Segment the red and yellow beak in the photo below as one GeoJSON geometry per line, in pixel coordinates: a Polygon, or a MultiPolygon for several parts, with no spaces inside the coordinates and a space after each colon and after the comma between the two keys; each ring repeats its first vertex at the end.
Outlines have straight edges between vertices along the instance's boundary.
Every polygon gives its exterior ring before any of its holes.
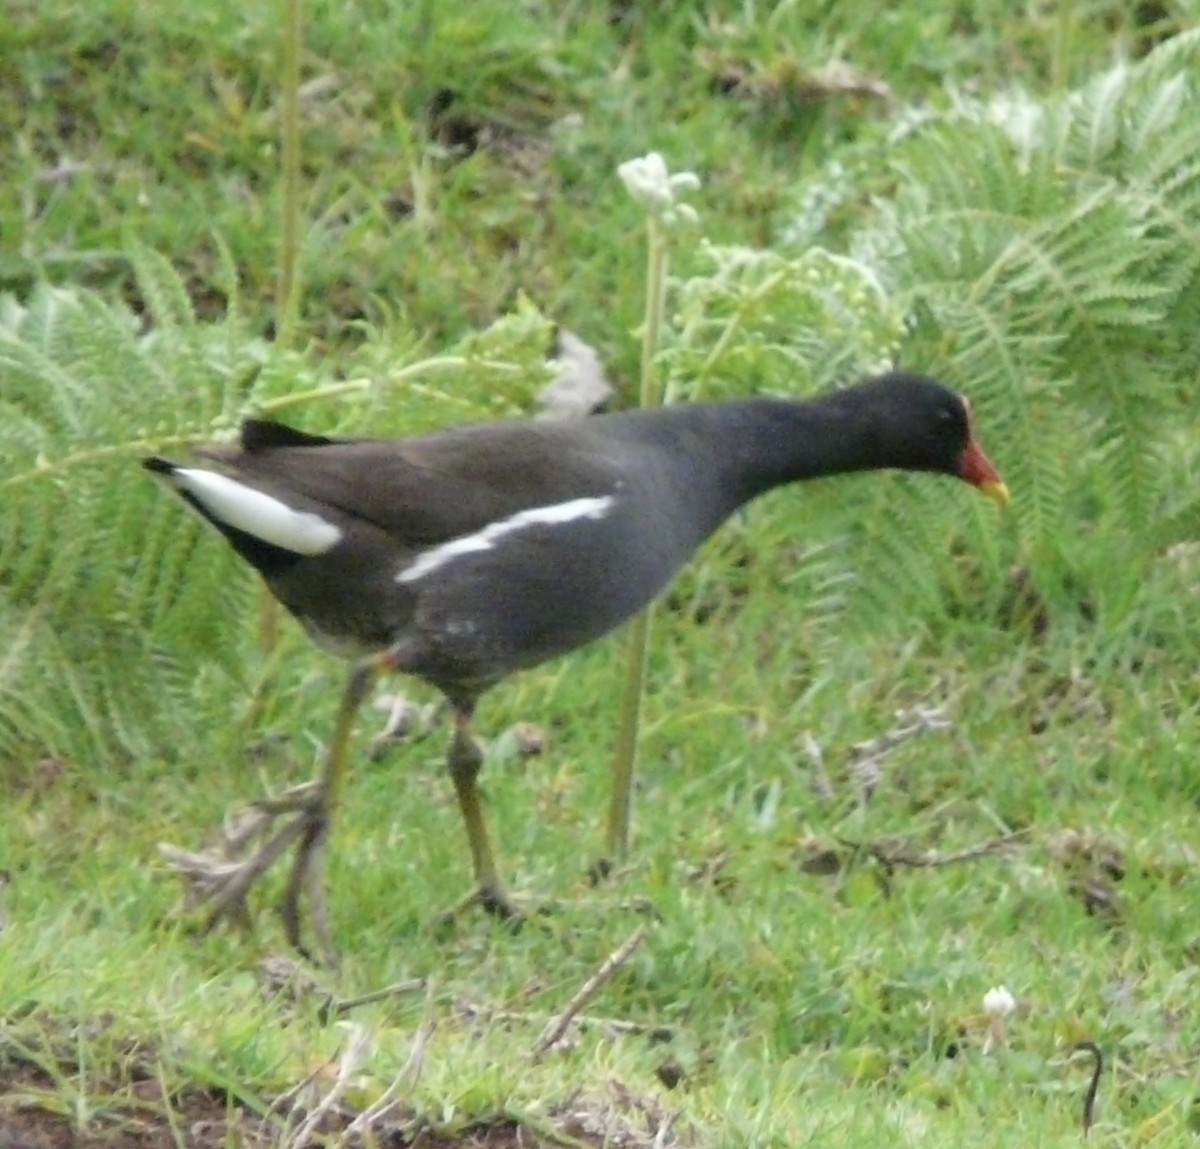
{"type": "Polygon", "coordinates": [[[959,467],[959,476],[965,481],[976,487],[985,495],[1003,507],[1007,507],[1011,501],[1010,492],[997,471],[984,452],[973,433],[961,457],[959,467]]]}
{"type": "Polygon", "coordinates": [[[968,443],[960,458],[958,474],[962,479],[975,487],[1003,508],[1011,504],[1011,496],[999,473],[984,452],[975,436],[970,402],[964,396],[960,396],[967,420],[969,432],[968,443]]]}

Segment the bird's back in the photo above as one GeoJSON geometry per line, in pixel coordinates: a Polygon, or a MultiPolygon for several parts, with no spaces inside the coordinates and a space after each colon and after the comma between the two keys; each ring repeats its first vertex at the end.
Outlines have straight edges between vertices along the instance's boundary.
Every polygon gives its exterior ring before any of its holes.
{"type": "Polygon", "coordinates": [[[276,425],[248,424],[241,446],[207,451],[233,479],[328,520],[342,533],[338,543],[319,555],[298,557],[263,573],[274,592],[324,646],[351,655],[403,642],[411,670],[447,689],[452,678],[487,684],[516,669],[552,658],[606,633],[647,603],[662,589],[707,533],[694,512],[697,478],[687,453],[673,448],[671,436],[650,434],[642,417],[612,416],[570,424],[525,421],[468,427],[408,441],[333,441],[288,433],[276,425]]]}

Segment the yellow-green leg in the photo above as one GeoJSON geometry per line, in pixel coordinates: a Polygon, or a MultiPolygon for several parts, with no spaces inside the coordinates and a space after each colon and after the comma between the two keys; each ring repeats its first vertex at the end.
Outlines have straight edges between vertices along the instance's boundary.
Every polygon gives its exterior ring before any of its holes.
{"type": "MultiPolygon", "coordinates": [[[[483,761],[483,755],[471,732],[471,710],[455,705],[455,728],[447,759],[447,763],[467,832],[476,887],[441,917],[443,922],[453,921],[460,912],[477,905],[496,917],[519,924],[527,920],[530,913],[540,916],[553,912],[561,903],[539,903],[534,908],[524,908],[509,895],[499,874],[482,806],[477,780],[483,761]]],[[[642,900],[622,907],[642,913],[654,913],[654,908],[642,900]]]]}
{"type": "Polygon", "coordinates": [[[345,783],[349,745],[357,712],[369,694],[377,674],[377,664],[369,662],[354,668],[349,675],[339,706],[323,772],[301,814],[304,831],[299,843],[280,912],[287,938],[295,948],[309,956],[301,937],[300,899],[307,892],[313,929],[320,957],[331,965],[337,965],[337,954],[332,941],[324,876],[326,855],[333,815],[345,783]]]}
{"type": "Polygon", "coordinates": [[[322,775],[317,780],[258,803],[227,832],[220,853],[193,854],[170,847],[163,847],[176,870],[191,884],[190,898],[205,907],[205,931],[227,919],[245,927],[251,919],[246,899],[250,888],[294,845],[296,853],[280,912],[288,941],[307,956],[312,956],[302,943],[300,901],[307,894],[319,959],[335,965],[338,959],[332,941],[324,879],[325,859],[333,815],[345,781],[349,744],[355,717],[384,663],[371,661],[353,669],[344,688],[322,775]],[[249,857],[241,856],[255,840],[265,843],[249,857]],[[286,819],[281,828],[273,829],[279,819],[286,819]]]}
{"type": "Polygon", "coordinates": [[[462,909],[477,903],[489,913],[504,919],[520,919],[523,915],[508,896],[500,876],[482,806],[477,780],[483,764],[483,754],[471,731],[471,711],[456,707],[454,731],[447,758],[447,764],[467,833],[476,885],[475,890],[453,908],[447,916],[451,918],[462,909]]]}

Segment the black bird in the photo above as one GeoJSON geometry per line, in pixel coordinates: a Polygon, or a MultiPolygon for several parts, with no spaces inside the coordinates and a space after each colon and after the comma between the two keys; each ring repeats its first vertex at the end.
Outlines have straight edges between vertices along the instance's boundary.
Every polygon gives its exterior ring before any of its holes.
{"type": "Polygon", "coordinates": [[[974,436],[968,401],[932,379],[893,372],[807,401],[761,398],[620,412],[576,421],[511,421],[457,428],[411,440],[335,440],[266,421],[246,421],[239,445],[203,449],[219,472],[148,458],[143,464],[227,538],[318,645],[354,661],[321,779],[272,809],[296,816],[261,852],[210,888],[210,922],[243,909],[248,886],[294,841],[299,845],[281,913],[290,942],[300,948],[300,898],[307,889],[319,945],[333,957],[324,899],[323,855],[345,764],[353,718],[379,671],[410,673],[438,687],[454,708],[455,726],[447,763],[467,830],[477,886],[474,898],[496,915],[514,915],[491,848],[476,782],[483,756],[471,733],[471,717],[481,693],[515,671],[536,665],[608,633],[657,596],[703,541],[740,506],[781,484],[842,473],[889,468],[954,475],[1004,504],[1009,493],[974,436]]]}

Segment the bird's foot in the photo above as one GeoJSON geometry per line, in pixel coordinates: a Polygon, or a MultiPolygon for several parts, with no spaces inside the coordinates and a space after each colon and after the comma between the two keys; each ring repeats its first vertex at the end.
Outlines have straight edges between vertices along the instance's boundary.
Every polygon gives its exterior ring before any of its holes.
{"type": "Polygon", "coordinates": [[[588,883],[593,887],[604,885],[610,881],[619,882],[629,871],[629,867],[618,862],[608,855],[604,855],[595,859],[588,868],[586,872],[588,883]]]}
{"type": "Polygon", "coordinates": [[[191,852],[163,843],[159,850],[186,885],[185,904],[190,911],[199,911],[199,930],[206,934],[224,920],[248,930],[252,920],[247,900],[250,889],[294,845],[295,859],[280,912],[289,942],[306,957],[315,957],[302,942],[299,905],[302,895],[308,894],[319,959],[336,966],[337,958],[331,938],[323,879],[324,853],[328,830],[328,814],[324,791],[319,783],[309,783],[263,800],[226,823],[219,842],[207,851],[191,852]]]}
{"type": "Polygon", "coordinates": [[[541,903],[528,903],[520,899],[514,899],[499,883],[485,883],[480,884],[438,916],[436,920],[438,925],[444,927],[454,925],[464,913],[475,908],[481,909],[490,916],[509,925],[515,932],[532,918],[551,912],[554,906],[541,903]]]}

